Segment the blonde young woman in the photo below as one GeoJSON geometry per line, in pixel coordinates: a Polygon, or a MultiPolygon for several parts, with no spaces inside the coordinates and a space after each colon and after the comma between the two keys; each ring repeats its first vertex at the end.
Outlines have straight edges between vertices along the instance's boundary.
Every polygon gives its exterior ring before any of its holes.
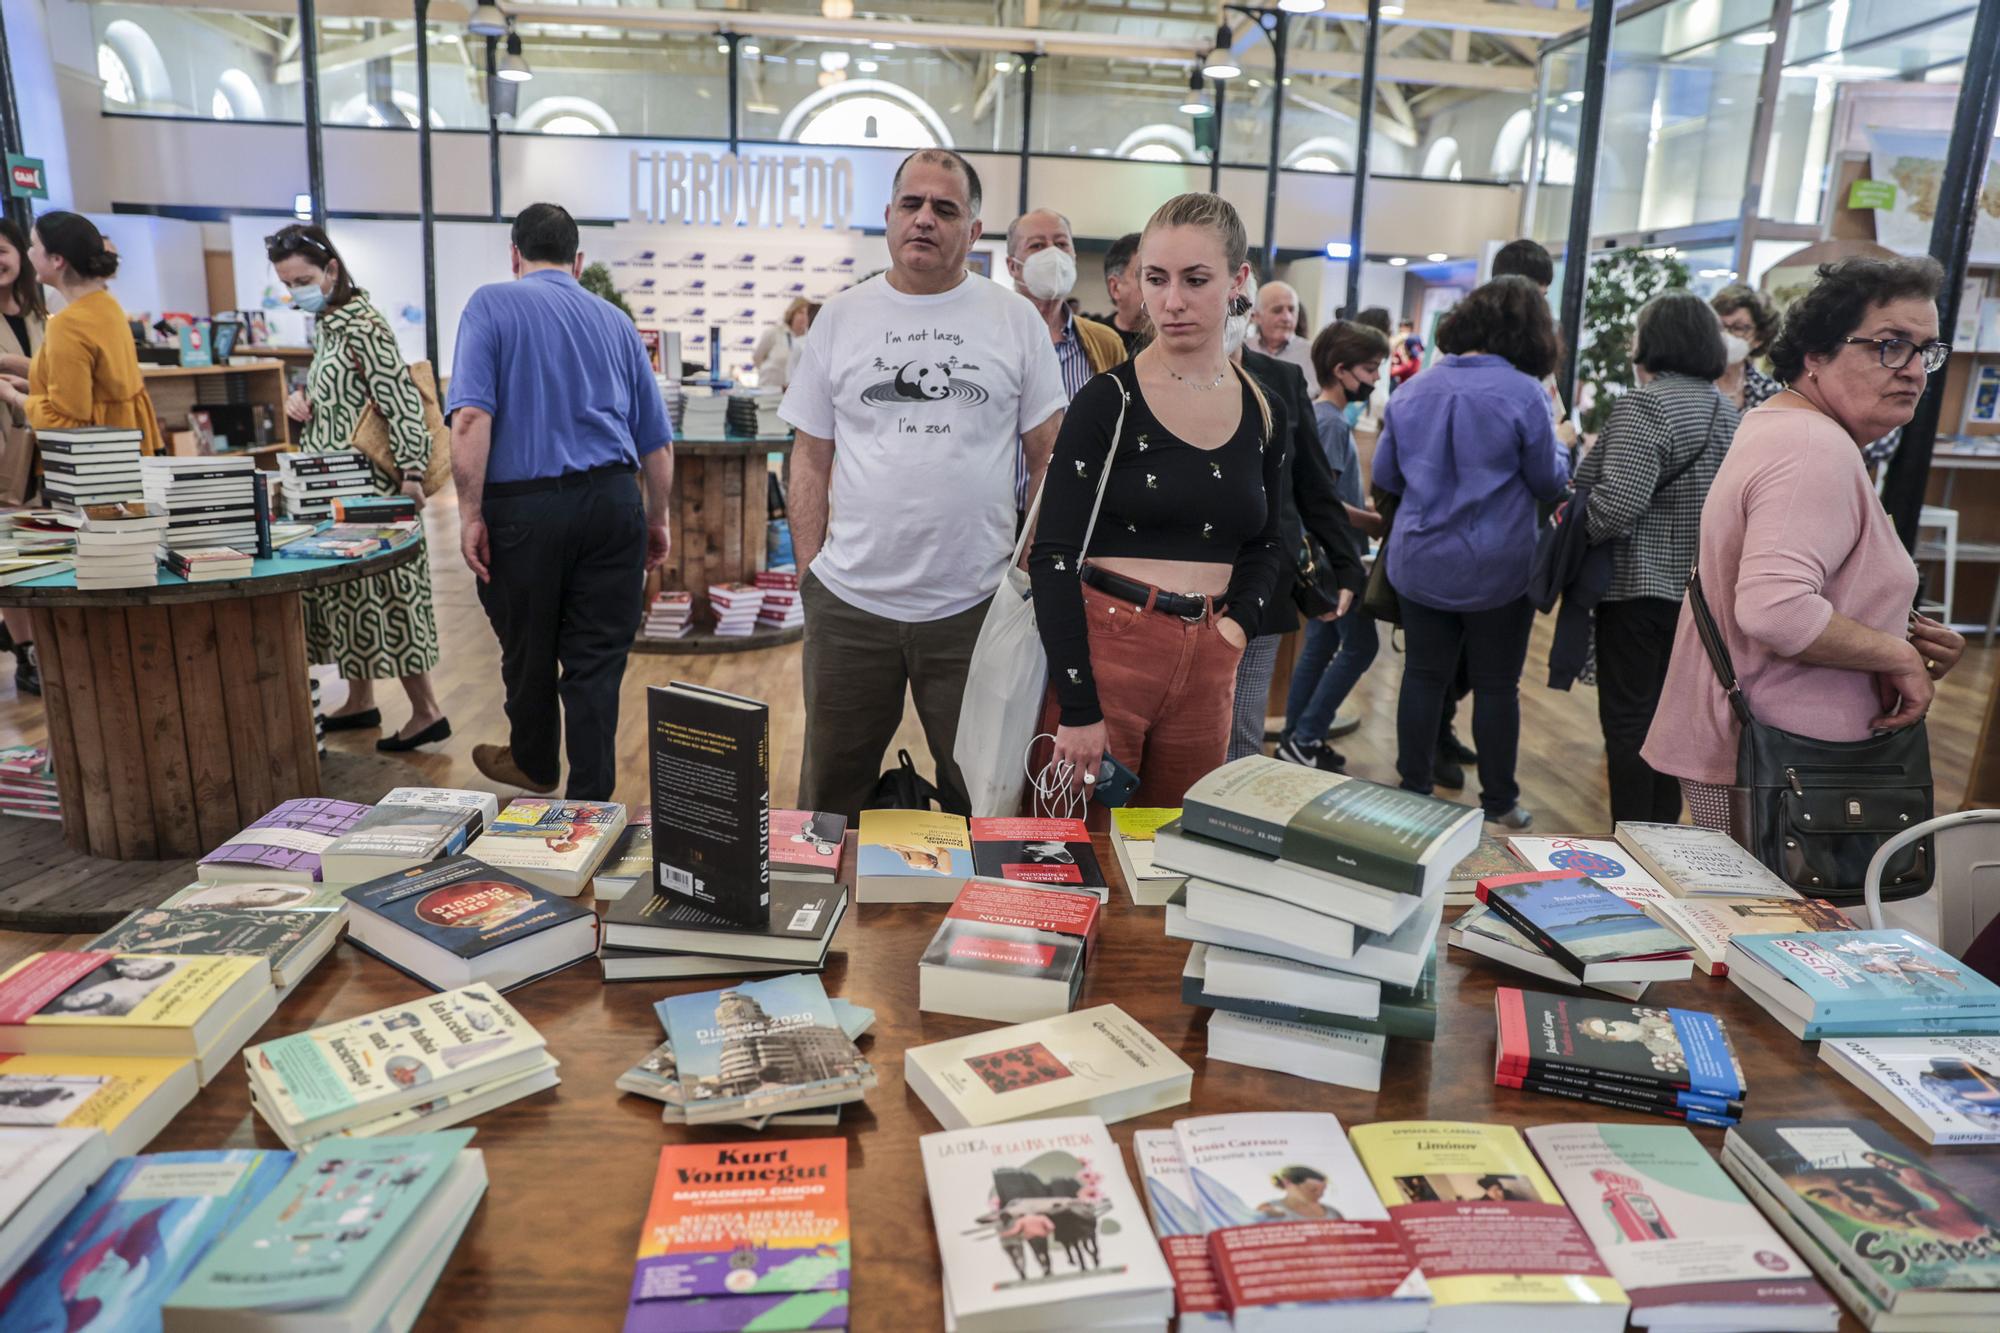
{"type": "Polygon", "coordinates": [[[1271,442],[1271,411],[1258,386],[1227,356],[1225,326],[1249,279],[1245,230],[1233,206],[1214,194],[1190,193],[1161,205],[1142,233],[1137,268],[1155,338],[1137,357],[1092,379],[1073,400],[1054,447],[1029,565],[1038,621],[1050,667],[1055,763],[1075,790],[1086,791],[1109,753],[1139,776],[1136,805],[1178,806],[1189,784],[1225,760],[1238,661],[1277,586],[1286,558],[1278,539],[1283,451],[1271,442]],[[1087,551],[1085,533],[1106,466],[1110,473],[1087,551]]]}

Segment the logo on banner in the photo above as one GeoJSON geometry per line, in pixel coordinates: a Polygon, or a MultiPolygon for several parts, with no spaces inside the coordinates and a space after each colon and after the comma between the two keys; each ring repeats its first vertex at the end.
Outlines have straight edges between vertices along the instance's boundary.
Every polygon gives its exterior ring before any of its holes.
{"type": "MultiPolygon", "coordinates": [[[[631,218],[635,221],[694,226],[742,226],[763,229],[844,229],[850,226],[855,199],[855,172],[851,158],[792,155],[739,156],[735,154],[676,150],[634,150],[631,155],[631,218]]],[[[741,266],[754,255],[732,261],[741,266]]]]}

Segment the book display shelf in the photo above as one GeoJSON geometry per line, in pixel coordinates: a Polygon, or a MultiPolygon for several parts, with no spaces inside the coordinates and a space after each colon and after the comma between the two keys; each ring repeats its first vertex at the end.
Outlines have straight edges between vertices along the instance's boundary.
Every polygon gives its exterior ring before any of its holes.
{"type": "Polygon", "coordinates": [[[638,637],[634,651],[665,654],[694,655],[761,650],[801,640],[801,628],[761,629],[740,637],[717,636],[708,630],[714,619],[707,592],[712,585],[747,582],[766,568],[769,518],[767,478],[773,454],[789,460],[793,440],[788,436],[677,438],[674,445],[675,479],[670,526],[674,544],[666,563],[647,580],[647,604],[660,589],[688,589],[693,595],[695,629],[680,639],[638,637]]]}

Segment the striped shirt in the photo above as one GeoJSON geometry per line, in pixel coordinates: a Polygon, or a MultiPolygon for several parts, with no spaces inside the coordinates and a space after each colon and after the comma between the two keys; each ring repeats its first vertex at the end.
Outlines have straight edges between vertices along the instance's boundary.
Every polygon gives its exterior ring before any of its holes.
{"type": "MultiPolygon", "coordinates": [[[[1073,399],[1093,375],[1082,340],[1073,315],[1065,314],[1065,336],[1055,344],[1066,401],[1073,399]]],[[[1016,509],[1023,512],[1027,509],[1029,476],[1024,447],[1017,447],[1015,478],[1016,509]]]]}
{"type": "Polygon", "coordinates": [[[1621,538],[1607,601],[1655,598],[1679,602],[1698,547],[1702,505],[1739,422],[1740,414],[1709,382],[1680,374],[1663,374],[1618,398],[1596,445],[1579,466],[1574,483],[1592,487],[1588,534],[1594,542],[1621,538]]]}

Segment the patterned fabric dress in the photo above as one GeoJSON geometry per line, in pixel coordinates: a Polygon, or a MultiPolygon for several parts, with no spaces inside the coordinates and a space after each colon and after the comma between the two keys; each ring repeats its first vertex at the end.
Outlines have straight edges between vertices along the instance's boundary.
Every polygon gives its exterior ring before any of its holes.
{"type": "MultiPolygon", "coordinates": [[[[347,449],[367,406],[372,402],[383,412],[396,461],[401,468],[422,469],[430,459],[431,439],[424,426],[422,401],[388,323],[361,291],[341,306],[318,315],[306,389],[312,411],[299,431],[298,447],[308,453],[347,449]]],[[[440,660],[427,555],[382,574],[304,593],[304,620],[309,661],[334,664],[348,680],[399,677],[432,670],[440,660]]],[[[373,468],[376,489],[387,496],[400,493],[400,479],[373,468]]]]}

